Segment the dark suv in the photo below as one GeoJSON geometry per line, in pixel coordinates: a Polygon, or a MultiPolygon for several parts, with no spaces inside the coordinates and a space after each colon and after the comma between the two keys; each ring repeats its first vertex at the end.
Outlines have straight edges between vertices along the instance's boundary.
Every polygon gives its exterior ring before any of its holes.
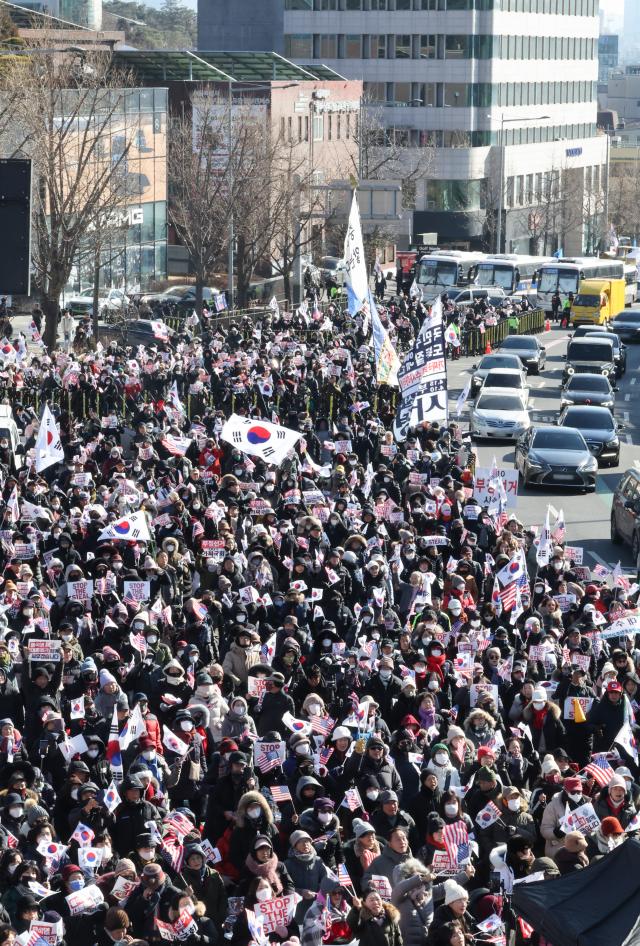
{"type": "Polygon", "coordinates": [[[611,541],[615,543],[623,543],[631,545],[635,567],[640,553],[640,470],[630,469],[625,472],[617,486],[612,499],[611,524],[611,541]]]}

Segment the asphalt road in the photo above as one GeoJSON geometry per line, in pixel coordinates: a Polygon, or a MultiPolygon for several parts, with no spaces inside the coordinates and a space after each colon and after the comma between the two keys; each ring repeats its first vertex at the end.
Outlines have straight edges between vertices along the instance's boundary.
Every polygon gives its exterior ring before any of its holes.
{"type": "MultiPolygon", "coordinates": [[[[584,564],[592,567],[597,562],[611,567],[620,561],[624,569],[636,574],[629,547],[613,545],[610,541],[610,517],[612,494],[624,471],[633,467],[640,468],[640,385],[638,378],[640,363],[640,345],[629,345],[627,351],[627,372],[618,382],[619,392],[616,396],[615,418],[625,426],[620,435],[622,446],[619,466],[602,468],[599,472],[596,492],[585,495],[556,487],[519,489],[515,513],[526,526],[539,526],[543,524],[548,503],[556,510],[563,509],[567,528],[567,544],[584,547],[584,564]]],[[[547,351],[546,367],[539,376],[529,376],[531,418],[534,423],[552,423],[559,415],[561,378],[570,330],[555,327],[539,336],[547,351]]],[[[511,442],[482,440],[474,443],[478,467],[490,467],[495,455],[498,467],[514,469],[514,446],[511,442]]],[[[451,418],[455,417],[456,400],[469,379],[472,365],[477,363],[478,358],[463,358],[448,362],[448,380],[451,418]]],[[[468,429],[468,403],[459,417],[464,430],[468,429]]]]}

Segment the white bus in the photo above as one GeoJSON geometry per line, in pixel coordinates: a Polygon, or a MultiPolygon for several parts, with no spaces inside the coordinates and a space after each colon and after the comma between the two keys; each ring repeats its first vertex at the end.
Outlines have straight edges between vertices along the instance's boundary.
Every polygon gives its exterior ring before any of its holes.
{"type": "Polygon", "coordinates": [[[479,263],[486,258],[486,254],[450,250],[452,251],[435,251],[420,258],[417,268],[415,286],[422,294],[423,300],[428,301],[443,293],[460,286],[465,286],[474,281],[479,263]]]}
{"type": "Polygon", "coordinates": [[[624,263],[625,295],[625,306],[630,306],[636,303],[638,291],[638,270],[636,262],[633,261],[624,263]]]}
{"type": "Polygon", "coordinates": [[[586,258],[562,258],[542,266],[537,292],[537,304],[547,312],[552,312],[551,300],[557,290],[563,301],[571,293],[576,294],[582,280],[602,278],[624,278],[624,266],[623,261],[584,257],[586,258]]]}
{"type": "Polygon", "coordinates": [[[497,286],[502,288],[507,295],[517,292],[529,292],[536,287],[536,277],[543,265],[553,262],[551,258],[511,254],[495,254],[478,263],[475,284],[481,287],[497,286]]]}

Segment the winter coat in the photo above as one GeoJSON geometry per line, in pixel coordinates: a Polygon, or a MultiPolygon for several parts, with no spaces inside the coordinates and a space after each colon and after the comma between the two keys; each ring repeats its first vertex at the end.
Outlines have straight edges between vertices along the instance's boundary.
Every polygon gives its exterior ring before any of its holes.
{"type": "Polygon", "coordinates": [[[295,707],[292,698],[282,691],[278,692],[265,693],[257,725],[258,735],[262,737],[268,732],[277,731],[281,731],[283,726],[282,719],[284,713],[289,712],[295,716],[295,707]]]}
{"type": "Polygon", "coordinates": [[[242,686],[246,691],[249,669],[260,662],[260,651],[253,648],[246,649],[241,647],[234,641],[231,645],[224,658],[222,665],[225,673],[231,674],[239,679],[242,686]]]}
{"type": "Polygon", "coordinates": [[[273,814],[267,801],[259,791],[251,791],[245,793],[240,800],[236,812],[236,818],[235,827],[230,838],[229,858],[234,866],[241,871],[244,867],[247,855],[253,852],[253,845],[258,835],[266,835],[273,842],[275,853],[279,851],[278,836],[278,831],[273,822],[273,814]],[[247,809],[253,805],[260,806],[262,813],[259,819],[255,820],[250,819],[247,814],[247,809]]]}
{"type": "Polygon", "coordinates": [[[540,830],[542,836],[545,841],[545,856],[553,858],[564,842],[564,833],[560,833],[559,825],[565,814],[565,810],[568,804],[570,810],[573,810],[585,801],[585,799],[575,804],[568,799],[565,791],[560,791],[555,794],[547,804],[541,821],[540,830]]]}
{"type": "Polygon", "coordinates": [[[460,788],[460,778],[459,773],[455,766],[450,762],[442,766],[435,764],[433,758],[429,760],[426,767],[428,771],[433,773],[436,777],[438,781],[438,789],[442,792],[446,791],[453,787],[460,788]]]}
{"type": "Polygon", "coordinates": [[[187,866],[183,865],[181,873],[188,886],[192,888],[197,899],[203,902],[206,908],[206,915],[221,929],[227,916],[228,904],[227,894],[221,877],[213,867],[204,866],[202,871],[192,869],[187,866]]]}
{"type": "Polygon", "coordinates": [[[382,851],[380,855],[373,860],[363,875],[362,885],[363,889],[370,882],[373,875],[383,876],[386,877],[392,887],[393,885],[393,876],[394,872],[399,865],[408,860],[412,856],[410,850],[403,854],[397,853],[387,846],[382,851]]]}
{"type": "MultiPolygon", "coordinates": [[[[377,779],[381,790],[389,789],[395,791],[400,797],[402,792],[402,784],[394,764],[386,754],[380,762],[372,759],[365,754],[357,771],[358,780],[362,779],[366,776],[372,776],[377,779]]],[[[357,753],[353,753],[345,767],[345,772],[350,769],[349,762],[356,767],[360,760],[357,753]]]]}
{"type": "Polygon", "coordinates": [[[625,706],[625,698],[620,699],[617,704],[613,704],[606,693],[599,701],[595,700],[587,714],[587,725],[594,734],[594,751],[608,751],[624,722],[626,713],[625,706]]]}
{"type": "Polygon", "coordinates": [[[240,697],[236,696],[231,700],[232,704],[243,702],[245,709],[244,715],[238,715],[230,710],[224,717],[221,722],[220,730],[222,738],[230,738],[237,741],[247,731],[256,736],[256,729],[254,719],[249,715],[247,701],[240,697]]]}
{"type": "Polygon", "coordinates": [[[402,946],[402,938],[399,925],[400,915],[396,907],[388,903],[383,903],[385,917],[383,923],[379,924],[368,909],[363,905],[360,909],[352,908],[347,917],[347,922],[354,933],[354,938],[359,939],[359,946],[402,946]]]}
{"type": "Polygon", "coordinates": [[[303,897],[306,890],[315,893],[319,892],[321,881],[329,875],[321,858],[314,852],[308,855],[301,855],[291,848],[284,864],[293,882],[296,892],[304,898],[297,904],[295,919],[298,924],[302,924],[307,911],[314,901],[303,897]]]}
{"type": "Polygon", "coordinates": [[[299,828],[307,832],[312,837],[314,849],[326,866],[335,871],[337,864],[343,862],[344,858],[340,836],[340,823],[337,816],[333,813],[328,824],[323,825],[318,820],[312,807],[302,812],[299,822],[299,828]],[[323,841],[315,839],[325,838],[323,841]]]}
{"type": "Polygon", "coordinates": [[[493,740],[495,733],[496,723],[493,717],[489,713],[477,708],[471,710],[464,724],[465,737],[470,741],[476,750],[481,746],[489,745],[493,740]],[[482,721],[484,727],[480,730],[476,730],[472,723],[478,719],[482,721]]]}
{"type": "Polygon", "coordinates": [[[613,810],[608,801],[608,790],[606,786],[600,794],[597,801],[593,802],[594,809],[601,821],[607,817],[614,817],[618,819],[623,829],[632,821],[636,813],[635,807],[628,793],[625,796],[622,806],[617,812],[613,810]]]}
{"type": "Polygon", "coordinates": [[[212,696],[205,699],[198,697],[197,689],[188,706],[195,705],[206,708],[208,712],[209,716],[206,726],[211,736],[211,742],[216,746],[222,738],[222,725],[229,711],[229,707],[227,702],[222,695],[218,687],[214,686],[214,691],[212,696]]]}
{"type": "Polygon", "coordinates": [[[555,703],[547,701],[547,712],[541,729],[536,729],[533,724],[534,714],[534,709],[531,702],[524,707],[522,718],[529,727],[531,731],[534,749],[541,755],[551,753],[564,744],[565,728],[561,718],[561,708],[555,703]]]}
{"type": "MultiPolygon", "coordinates": [[[[432,885],[429,872],[419,860],[411,858],[398,866],[394,877],[392,899],[392,904],[399,910],[400,916],[399,922],[403,946],[424,946],[429,927],[433,919],[434,902],[443,899],[445,894],[444,883],[432,885]],[[425,898],[419,905],[415,905],[409,895],[412,890],[420,884],[424,884],[425,898]]],[[[468,879],[464,871],[455,876],[455,881],[465,886],[468,879]]]]}

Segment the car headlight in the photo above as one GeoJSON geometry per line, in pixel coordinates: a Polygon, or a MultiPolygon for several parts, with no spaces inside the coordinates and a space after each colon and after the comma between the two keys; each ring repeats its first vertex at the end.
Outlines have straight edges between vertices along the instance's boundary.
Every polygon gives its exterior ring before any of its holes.
{"type": "Polygon", "coordinates": [[[571,366],[567,366],[566,371],[568,375],[572,375],[575,373],[575,369],[571,366]]]}
{"type": "Polygon", "coordinates": [[[548,469],[550,465],[545,461],[538,457],[534,454],[529,454],[527,459],[530,467],[541,470],[548,469]]]}
{"type": "Polygon", "coordinates": [[[477,384],[481,384],[483,379],[481,376],[475,376],[475,374],[472,378],[472,383],[477,384]]]}
{"type": "Polygon", "coordinates": [[[619,445],[619,441],[616,435],[616,437],[605,444],[606,449],[607,448],[615,448],[619,445]]]}
{"type": "Polygon", "coordinates": [[[603,368],[601,373],[604,377],[608,377],[610,373],[610,369],[607,368],[603,368]]]}
{"type": "Polygon", "coordinates": [[[597,459],[591,455],[581,463],[577,468],[578,472],[593,472],[597,470],[598,466],[597,459]]]}

